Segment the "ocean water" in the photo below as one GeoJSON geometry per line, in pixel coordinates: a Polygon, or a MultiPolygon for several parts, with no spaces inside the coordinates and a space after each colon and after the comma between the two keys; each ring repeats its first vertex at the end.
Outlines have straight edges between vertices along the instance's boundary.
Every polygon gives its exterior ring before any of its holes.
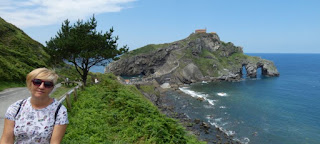
{"type": "Polygon", "coordinates": [[[176,104],[179,111],[184,112],[191,118],[199,118],[221,129],[229,135],[233,135],[234,139],[241,141],[242,143],[265,144],[316,144],[320,143],[320,54],[246,54],[256,56],[273,61],[280,72],[280,77],[267,77],[261,76],[261,70],[258,70],[258,78],[249,78],[243,77],[243,80],[239,82],[213,82],[209,83],[205,82],[193,84],[185,87],[179,87],[183,94],[170,90],[167,94],[176,104]],[[203,97],[203,101],[197,100],[197,97],[203,97]]]}
{"type": "Polygon", "coordinates": [[[90,70],[88,71],[95,73],[104,73],[105,66],[92,66],[90,70]]]}

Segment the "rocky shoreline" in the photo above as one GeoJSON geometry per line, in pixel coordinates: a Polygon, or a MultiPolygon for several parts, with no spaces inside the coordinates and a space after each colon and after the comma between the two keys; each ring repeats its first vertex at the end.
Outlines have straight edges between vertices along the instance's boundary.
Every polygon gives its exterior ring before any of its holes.
{"type": "MultiPolygon", "coordinates": [[[[200,82],[235,81],[239,81],[244,73],[251,78],[256,78],[258,69],[260,69],[262,75],[269,77],[275,77],[280,75],[273,62],[259,57],[244,55],[242,47],[236,46],[230,42],[223,42],[216,33],[192,33],[187,38],[170,43],[155,45],[151,44],[132,51],[120,57],[120,59],[112,62],[105,68],[105,72],[111,72],[116,75],[121,83],[126,84],[136,85],[145,96],[165,114],[169,117],[177,119],[190,131],[199,137],[199,139],[212,143],[241,143],[233,140],[232,136],[225,134],[220,128],[216,128],[207,123],[196,118],[190,119],[186,114],[179,110],[184,108],[176,107],[176,104],[166,97],[164,89],[170,89],[175,91],[179,91],[179,87],[188,84],[200,82]],[[150,93],[144,92],[139,86],[155,86],[154,91],[150,93]],[[126,76],[130,77],[137,76],[140,78],[121,79],[120,76],[126,76]],[[158,95],[154,93],[160,93],[158,95]]],[[[188,101],[182,105],[189,106],[188,101]]]]}
{"type": "MultiPolygon", "coordinates": [[[[205,141],[209,144],[240,144],[240,142],[233,140],[233,136],[230,136],[225,133],[220,129],[213,126],[212,125],[197,118],[193,119],[189,118],[185,113],[179,111],[178,109],[182,109],[183,108],[179,108],[167,97],[166,92],[167,90],[163,89],[159,86],[154,84],[155,88],[154,90],[159,94],[152,94],[144,92],[140,89],[140,85],[136,85],[137,88],[141,91],[143,95],[147,98],[156,106],[157,106],[162,113],[171,118],[173,118],[179,120],[182,125],[190,132],[197,136],[199,140],[205,141]]],[[[179,91],[179,89],[170,89],[172,90],[179,91]]]]}

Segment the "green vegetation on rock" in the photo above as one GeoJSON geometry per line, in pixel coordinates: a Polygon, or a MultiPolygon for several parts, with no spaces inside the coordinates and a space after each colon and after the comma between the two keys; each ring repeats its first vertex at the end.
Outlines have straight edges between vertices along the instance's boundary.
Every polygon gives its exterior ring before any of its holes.
{"type": "Polygon", "coordinates": [[[154,51],[160,48],[163,48],[169,46],[169,44],[151,44],[147,45],[138,49],[133,50],[127,53],[126,53],[120,57],[128,58],[126,57],[129,57],[134,56],[145,53],[149,53],[154,51]]]}
{"type": "Polygon", "coordinates": [[[262,74],[266,76],[279,76],[279,73],[273,63],[273,62],[256,57],[246,56],[243,52],[243,48],[240,46],[236,46],[231,42],[223,42],[216,33],[192,33],[187,38],[170,43],[154,45],[148,45],[130,52],[126,55],[121,56],[120,60],[109,64],[106,68],[106,72],[112,72],[116,75],[124,75],[128,76],[143,75],[143,82],[157,78],[158,83],[164,83],[170,80],[170,84],[188,84],[196,82],[207,81],[225,80],[230,81],[239,81],[241,78],[243,67],[245,67],[248,76],[252,78],[256,77],[258,68],[263,68],[262,74]]]}

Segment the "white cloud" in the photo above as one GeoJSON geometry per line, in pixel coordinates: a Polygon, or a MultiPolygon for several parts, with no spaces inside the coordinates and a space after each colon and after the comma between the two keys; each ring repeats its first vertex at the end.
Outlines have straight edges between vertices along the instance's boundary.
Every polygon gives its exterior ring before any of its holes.
{"type": "Polygon", "coordinates": [[[67,19],[71,20],[83,19],[90,16],[94,14],[98,14],[112,12],[118,12],[123,9],[128,8],[127,5],[136,0],[13,0],[0,0],[0,17],[13,24],[19,27],[31,27],[38,26],[55,24],[60,23],[67,19]]]}

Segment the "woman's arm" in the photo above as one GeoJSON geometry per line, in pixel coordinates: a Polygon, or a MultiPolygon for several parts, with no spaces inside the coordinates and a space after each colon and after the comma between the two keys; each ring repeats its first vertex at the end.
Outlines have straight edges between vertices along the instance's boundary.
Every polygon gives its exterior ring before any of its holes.
{"type": "Polygon", "coordinates": [[[0,144],[13,144],[14,142],[14,128],[15,122],[11,120],[5,119],[4,122],[4,127],[2,136],[0,142],[0,144]]]}
{"type": "Polygon", "coordinates": [[[50,144],[60,144],[64,135],[65,135],[65,130],[66,132],[67,125],[55,125],[53,130],[52,137],[51,136],[50,144]]]}

